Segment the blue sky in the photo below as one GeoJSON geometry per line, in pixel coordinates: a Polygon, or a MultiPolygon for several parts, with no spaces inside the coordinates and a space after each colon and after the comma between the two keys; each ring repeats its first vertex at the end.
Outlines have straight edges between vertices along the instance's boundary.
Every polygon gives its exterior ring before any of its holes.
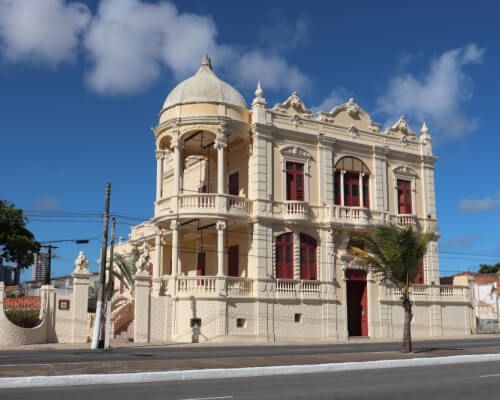
{"type": "Polygon", "coordinates": [[[269,105],[283,100],[296,88],[308,107],[328,109],[352,96],[377,121],[387,125],[404,113],[416,132],[425,119],[433,136],[435,153],[439,156],[436,172],[437,207],[441,239],[441,270],[443,275],[477,267],[478,263],[500,261],[500,170],[498,166],[499,135],[497,126],[500,60],[500,6],[491,1],[422,2],[410,7],[400,1],[314,2],[247,2],[199,1],[181,2],[125,0],[90,1],[34,0],[0,0],[0,121],[2,189],[0,196],[27,210],[31,228],[39,240],[94,238],[86,247],[62,243],[54,263],[54,276],[71,272],[79,248],[85,250],[96,271],[102,229],[99,215],[104,205],[104,183],[112,182],[112,211],[118,215],[118,234],[126,238],[130,225],[152,215],[156,166],[151,129],[166,95],[180,79],[190,75],[198,67],[202,52],[209,50],[217,74],[238,88],[250,104],[257,79],[261,80],[269,105]]]}

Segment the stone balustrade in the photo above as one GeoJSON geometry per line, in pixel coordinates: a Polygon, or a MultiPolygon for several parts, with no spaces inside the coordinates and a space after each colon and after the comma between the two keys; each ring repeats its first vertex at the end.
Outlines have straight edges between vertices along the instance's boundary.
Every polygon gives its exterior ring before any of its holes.
{"type": "MultiPolygon", "coordinates": [[[[437,285],[423,285],[417,284],[412,286],[410,293],[411,300],[415,302],[436,301],[459,302],[470,303],[470,290],[467,286],[437,285]]],[[[401,301],[402,294],[400,289],[389,285],[383,285],[381,288],[381,293],[380,300],[388,302],[397,302],[401,301]]]]}

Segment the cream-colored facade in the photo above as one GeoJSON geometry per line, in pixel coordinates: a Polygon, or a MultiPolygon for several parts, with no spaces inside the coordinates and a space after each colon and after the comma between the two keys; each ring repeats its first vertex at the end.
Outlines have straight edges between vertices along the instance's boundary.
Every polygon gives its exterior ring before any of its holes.
{"type": "MultiPolygon", "coordinates": [[[[437,223],[434,184],[434,163],[431,137],[425,123],[419,136],[413,133],[402,116],[391,128],[383,130],[352,99],[328,111],[312,113],[295,92],[282,103],[269,108],[259,83],[250,108],[236,90],[216,77],[206,56],[195,76],[179,84],[168,96],[159,116],[159,123],[153,130],[156,141],[157,183],[154,218],[133,228],[128,241],[118,246],[118,251],[127,253],[133,245],[142,248],[141,268],[136,276],[134,333],[136,341],[176,341],[242,339],[263,341],[282,340],[341,340],[360,335],[376,338],[400,337],[402,333],[403,312],[397,291],[382,283],[372,272],[357,266],[347,252],[352,234],[383,223],[410,224],[421,230],[435,230],[437,223]]],[[[413,286],[414,311],[413,334],[417,337],[471,334],[470,294],[466,286],[439,286],[438,242],[432,242],[425,257],[423,268],[423,283],[413,286]]]]}

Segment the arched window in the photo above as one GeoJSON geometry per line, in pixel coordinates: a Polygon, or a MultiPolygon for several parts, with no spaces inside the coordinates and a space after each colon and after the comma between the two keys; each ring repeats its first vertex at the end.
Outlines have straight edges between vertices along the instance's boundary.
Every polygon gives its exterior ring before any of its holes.
{"type": "Polygon", "coordinates": [[[293,232],[288,232],[276,237],[276,278],[281,279],[293,279],[293,232]]]}
{"type": "Polygon", "coordinates": [[[305,234],[301,233],[300,236],[300,251],[301,279],[306,280],[317,280],[317,241],[313,238],[305,234]]]}
{"type": "Polygon", "coordinates": [[[335,167],[334,184],[335,200],[335,204],[352,207],[364,207],[369,208],[369,180],[370,172],[367,166],[359,159],[352,157],[342,157],[337,163],[335,167]]]}

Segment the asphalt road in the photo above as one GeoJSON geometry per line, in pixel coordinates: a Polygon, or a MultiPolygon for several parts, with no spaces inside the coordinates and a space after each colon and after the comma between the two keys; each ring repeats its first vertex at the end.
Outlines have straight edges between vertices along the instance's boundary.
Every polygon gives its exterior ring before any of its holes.
{"type": "MultiPolygon", "coordinates": [[[[204,345],[174,346],[125,347],[104,351],[49,349],[34,350],[0,351],[0,365],[14,365],[48,363],[74,363],[108,361],[124,361],[145,360],[149,359],[162,360],[210,359],[216,357],[232,358],[264,356],[336,354],[345,353],[380,352],[400,351],[400,342],[370,342],[364,343],[330,344],[308,345],[261,345],[227,346],[204,345]]],[[[483,347],[500,347],[500,337],[479,338],[454,340],[438,340],[414,341],[414,351],[428,351],[438,349],[469,349],[483,347]]]]}
{"type": "Polygon", "coordinates": [[[22,399],[45,400],[63,399],[80,400],[123,400],[132,399],[153,400],[157,399],[166,400],[232,400],[255,399],[263,400],[278,399],[369,399],[397,400],[426,399],[452,400],[471,399],[477,400],[498,398],[500,391],[500,362],[491,362],[425,367],[415,367],[345,372],[233,379],[188,381],[126,385],[114,385],[0,390],[0,399],[5,400],[18,400],[22,399]]]}

